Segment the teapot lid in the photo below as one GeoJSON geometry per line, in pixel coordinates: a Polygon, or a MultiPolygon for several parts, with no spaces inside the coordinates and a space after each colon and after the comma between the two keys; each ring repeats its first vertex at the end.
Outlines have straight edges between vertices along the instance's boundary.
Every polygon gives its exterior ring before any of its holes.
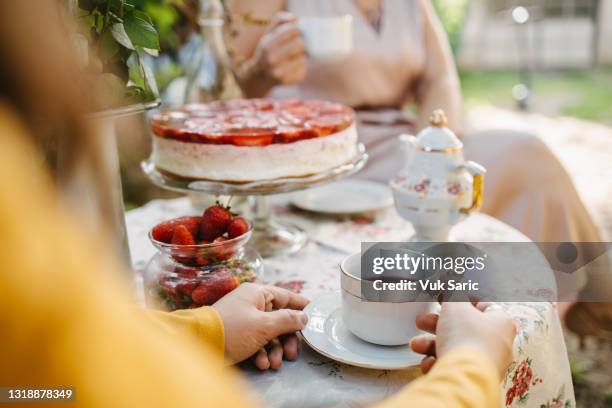
{"type": "Polygon", "coordinates": [[[421,148],[428,151],[454,151],[462,149],[463,145],[459,138],[446,126],[447,120],[445,113],[440,109],[433,111],[430,120],[430,126],[418,133],[417,138],[417,145],[421,148]]]}

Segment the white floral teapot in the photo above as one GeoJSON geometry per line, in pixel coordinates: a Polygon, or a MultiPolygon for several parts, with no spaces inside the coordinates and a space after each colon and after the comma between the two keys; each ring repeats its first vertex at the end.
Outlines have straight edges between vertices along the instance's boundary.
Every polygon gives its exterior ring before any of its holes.
{"type": "Polygon", "coordinates": [[[396,209],[401,216],[411,222],[415,230],[414,241],[446,241],[451,228],[464,217],[480,208],[482,204],[484,175],[486,171],[481,165],[464,159],[462,142],[458,138],[446,125],[446,116],[442,110],[435,110],[430,119],[430,126],[420,132],[416,137],[409,135],[400,135],[405,153],[405,163],[402,169],[391,181],[396,209]]]}

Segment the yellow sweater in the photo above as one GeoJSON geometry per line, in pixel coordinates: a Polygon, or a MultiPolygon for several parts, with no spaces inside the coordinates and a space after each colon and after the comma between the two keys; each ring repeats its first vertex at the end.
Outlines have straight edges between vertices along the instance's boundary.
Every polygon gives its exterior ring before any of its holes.
{"type": "MultiPolygon", "coordinates": [[[[79,223],[60,207],[50,181],[41,173],[40,162],[27,141],[26,132],[12,112],[0,103],[0,269],[0,386],[21,387],[71,386],[76,389],[76,405],[83,407],[253,407],[261,404],[247,398],[247,387],[232,368],[225,367],[222,360],[224,337],[222,321],[213,309],[207,308],[171,313],[148,312],[131,305],[126,283],[115,281],[113,270],[119,268],[105,245],[89,231],[79,229],[79,223]]],[[[499,404],[499,378],[492,364],[476,351],[462,350],[451,353],[439,361],[429,375],[415,381],[391,399],[382,403],[380,407],[492,407],[499,404]]]]}

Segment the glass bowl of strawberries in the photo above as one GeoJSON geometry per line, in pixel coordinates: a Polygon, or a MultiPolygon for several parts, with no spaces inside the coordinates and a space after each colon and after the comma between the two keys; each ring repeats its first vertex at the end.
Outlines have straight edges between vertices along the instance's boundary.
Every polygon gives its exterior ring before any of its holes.
{"type": "Polygon", "coordinates": [[[210,305],[243,283],[259,281],[263,278],[263,264],[261,256],[254,249],[247,245],[252,233],[252,224],[241,216],[231,213],[229,208],[218,203],[205,210],[202,216],[188,216],[172,219],[156,225],[149,233],[149,238],[158,251],[149,262],[144,272],[145,298],[147,306],[169,311],[210,305]]]}

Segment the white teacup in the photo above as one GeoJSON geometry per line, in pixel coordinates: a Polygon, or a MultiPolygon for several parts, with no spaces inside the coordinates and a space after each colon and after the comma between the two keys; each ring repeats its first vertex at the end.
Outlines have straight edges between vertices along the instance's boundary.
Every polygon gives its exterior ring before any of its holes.
{"type": "Polygon", "coordinates": [[[404,345],[409,343],[410,339],[421,332],[416,326],[416,317],[421,314],[427,313],[436,309],[436,304],[431,302],[398,301],[394,302],[375,302],[364,299],[361,294],[361,253],[355,253],[344,259],[341,264],[342,316],[345,325],[356,336],[368,342],[380,345],[391,346],[404,345]]]}
{"type": "Polygon", "coordinates": [[[302,32],[307,53],[312,57],[321,59],[338,57],[344,55],[352,51],[352,15],[340,15],[342,16],[301,17],[299,20],[299,25],[302,32]]]}

